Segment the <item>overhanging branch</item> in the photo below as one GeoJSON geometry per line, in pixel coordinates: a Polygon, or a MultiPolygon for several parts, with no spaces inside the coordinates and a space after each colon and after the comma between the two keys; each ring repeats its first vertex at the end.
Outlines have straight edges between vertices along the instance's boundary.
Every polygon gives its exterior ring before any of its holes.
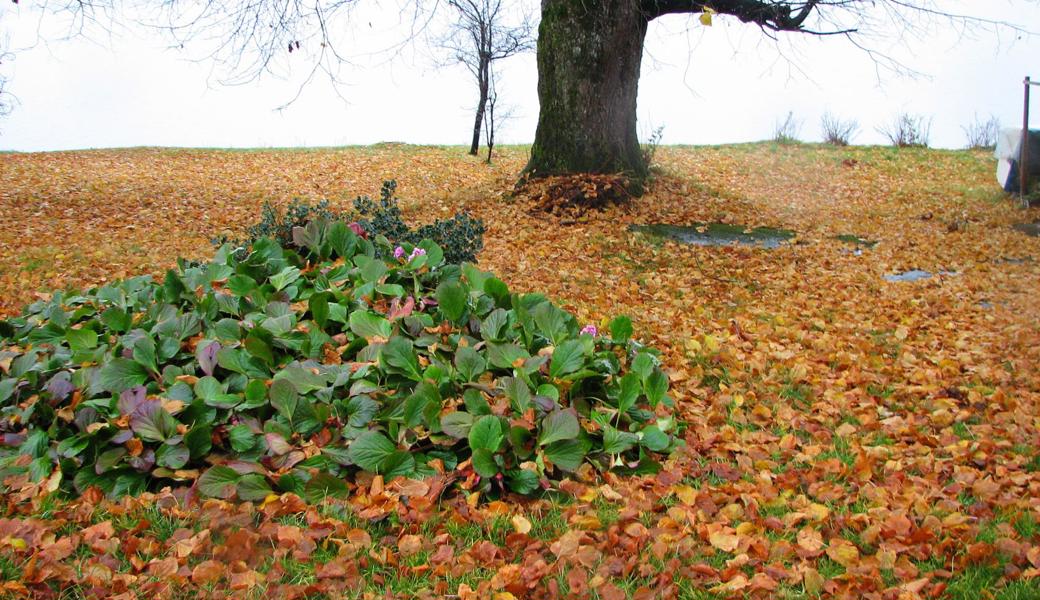
{"type": "Polygon", "coordinates": [[[771,31],[792,31],[818,35],[829,35],[850,33],[854,30],[818,31],[804,28],[804,24],[820,3],[820,0],[806,0],[799,2],[787,2],[760,0],[644,0],[644,13],[649,20],[668,14],[677,14],[710,11],[733,16],[746,23],[752,23],[771,31]]]}

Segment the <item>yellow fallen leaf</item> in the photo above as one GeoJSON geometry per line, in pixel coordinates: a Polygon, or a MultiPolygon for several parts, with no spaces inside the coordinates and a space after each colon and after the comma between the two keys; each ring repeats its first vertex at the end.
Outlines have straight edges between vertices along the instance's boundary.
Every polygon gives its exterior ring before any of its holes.
{"type": "Polygon", "coordinates": [[[827,556],[836,562],[847,568],[852,566],[859,560],[859,551],[857,547],[847,540],[841,539],[832,540],[826,552],[827,556]]]}
{"type": "Polygon", "coordinates": [[[811,568],[807,568],[803,576],[803,583],[805,590],[808,594],[817,595],[821,593],[824,587],[825,581],[821,574],[816,570],[810,567],[811,568]]]}
{"type": "Polygon", "coordinates": [[[749,580],[743,574],[739,574],[732,579],[716,586],[710,589],[711,592],[716,593],[733,593],[738,592],[749,586],[749,580]]]}
{"type": "Polygon", "coordinates": [[[830,514],[830,509],[823,505],[818,503],[813,503],[805,510],[811,520],[817,522],[821,522],[827,519],[830,514]]]}
{"type": "Polygon", "coordinates": [[[740,538],[736,533],[728,533],[721,531],[710,533],[709,538],[709,543],[714,547],[725,552],[733,552],[739,546],[740,538]]]}
{"type": "Polygon", "coordinates": [[[515,515],[511,518],[511,522],[515,531],[521,534],[526,534],[530,532],[532,528],[532,523],[525,517],[521,515],[515,515]]]}
{"type": "Polygon", "coordinates": [[[695,502],[697,493],[695,489],[687,485],[678,485],[673,487],[673,491],[678,499],[684,504],[691,507],[695,502]]]}

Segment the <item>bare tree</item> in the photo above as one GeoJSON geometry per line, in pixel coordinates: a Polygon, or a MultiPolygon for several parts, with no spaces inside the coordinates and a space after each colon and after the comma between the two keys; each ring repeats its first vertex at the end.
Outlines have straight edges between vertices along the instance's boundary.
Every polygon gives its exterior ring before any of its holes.
{"type": "Polygon", "coordinates": [[[493,70],[496,62],[535,49],[536,36],[529,16],[522,10],[513,14],[504,7],[502,0],[448,0],[448,4],[457,14],[458,20],[453,22],[447,35],[443,37],[439,44],[452,55],[452,60],[465,66],[473,76],[478,90],[478,97],[469,154],[476,155],[479,148],[481,129],[493,90],[493,70]]]}
{"type": "Polygon", "coordinates": [[[0,117],[6,116],[12,111],[15,100],[8,88],[8,81],[7,76],[4,70],[5,65],[9,65],[14,58],[14,54],[7,50],[7,41],[5,37],[0,37],[0,117]]]}
{"type": "MultiPolygon", "coordinates": [[[[498,92],[493,71],[489,68],[490,74],[490,84],[487,92],[486,109],[484,116],[485,145],[487,150],[486,163],[491,163],[495,142],[496,126],[498,125],[496,112],[496,108],[498,101],[498,92]]],[[[471,147],[470,154],[475,154],[476,147],[471,147]]]]}
{"type": "Polygon", "coordinates": [[[487,152],[485,163],[491,163],[496,140],[496,134],[500,132],[505,123],[513,118],[513,110],[510,106],[501,104],[495,71],[491,68],[490,75],[490,82],[486,109],[484,117],[484,124],[485,144],[487,152]]]}
{"type": "MultiPolygon", "coordinates": [[[[0,117],[5,116],[12,110],[12,103],[13,101],[10,92],[6,90],[7,78],[0,72],[0,117]]],[[[0,67],[2,67],[3,63],[11,58],[12,54],[0,50],[0,67]]]]}

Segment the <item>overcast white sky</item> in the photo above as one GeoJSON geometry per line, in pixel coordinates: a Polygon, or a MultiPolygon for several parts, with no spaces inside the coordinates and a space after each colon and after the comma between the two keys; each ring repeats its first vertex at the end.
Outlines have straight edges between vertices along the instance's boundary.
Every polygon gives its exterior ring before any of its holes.
{"type": "MultiPolygon", "coordinates": [[[[2,2],[0,24],[17,56],[0,67],[9,77],[8,88],[18,99],[13,113],[0,120],[0,149],[26,151],[131,146],[255,147],[366,144],[382,141],[467,145],[471,129],[475,90],[462,67],[437,69],[422,45],[393,60],[364,54],[399,37],[397,9],[361,4],[351,18],[358,27],[341,46],[355,63],[342,69],[339,95],[321,78],[307,87],[300,99],[283,111],[273,110],[296,93],[300,68],[284,79],[269,77],[255,83],[231,87],[219,85],[210,64],[191,62],[184,53],[165,49],[170,41],[157,33],[139,29],[120,30],[113,35],[35,44],[39,13],[26,5],[2,2]]],[[[963,127],[976,115],[998,117],[1004,126],[1020,127],[1023,76],[1040,77],[1040,37],[982,34],[970,38],[943,27],[927,38],[904,45],[880,46],[926,76],[914,79],[883,72],[879,83],[875,62],[843,40],[798,36],[782,46],[786,58],[754,28],[721,16],[710,29],[685,16],[670,16],[651,23],[640,86],[639,125],[644,138],[657,126],[664,126],[664,143],[717,144],[770,138],[776,121],[791,111],[803,122],[801,139],[819,140],[819,118],[825,110],[863,125],[854,143],[881,143],[884,139],[875,129],[903,111],[933,118],[932,146],[963,147],[963,127]]],[[[531,142],[537,121],[536,70],[533,54],[508,60],[500,77],[514,115],[500,136],[504,142],[531,142]]],[[[987,18],[1012,21],[1040,31],[1040,4],[1033,0],[939,1],[937,5],[959,11],[982,11],[987,18]]],[[[1040,110],[1034,102],[1034,123],[1040,125],[1040,110]]]]}

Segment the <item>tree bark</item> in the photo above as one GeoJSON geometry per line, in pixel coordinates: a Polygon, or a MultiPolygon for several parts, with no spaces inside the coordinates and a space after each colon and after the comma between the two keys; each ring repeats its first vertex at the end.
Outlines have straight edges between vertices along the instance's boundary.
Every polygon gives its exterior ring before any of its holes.
{"type": "Polygon", "coordinates": [[[474,123],[472,139],[469,154],[475,156],[478,154],[481,130],[487,104],[489,89],[489,80],[490,60],[485,61],[482,57],[481,62],[478,72],[478,82],[479,98],[474,123]]]}
{"type": "Polygon", "coordinates": [[[525,174],[532,177],[585,172],[596,173],[623,173],[640,184],[647,174],[638,139],[636,125],[636,104],[643,46],[649,20],[636,0],[542,0],[542,15],[537,46],[539,115],[535,139],[525,174]]]}

